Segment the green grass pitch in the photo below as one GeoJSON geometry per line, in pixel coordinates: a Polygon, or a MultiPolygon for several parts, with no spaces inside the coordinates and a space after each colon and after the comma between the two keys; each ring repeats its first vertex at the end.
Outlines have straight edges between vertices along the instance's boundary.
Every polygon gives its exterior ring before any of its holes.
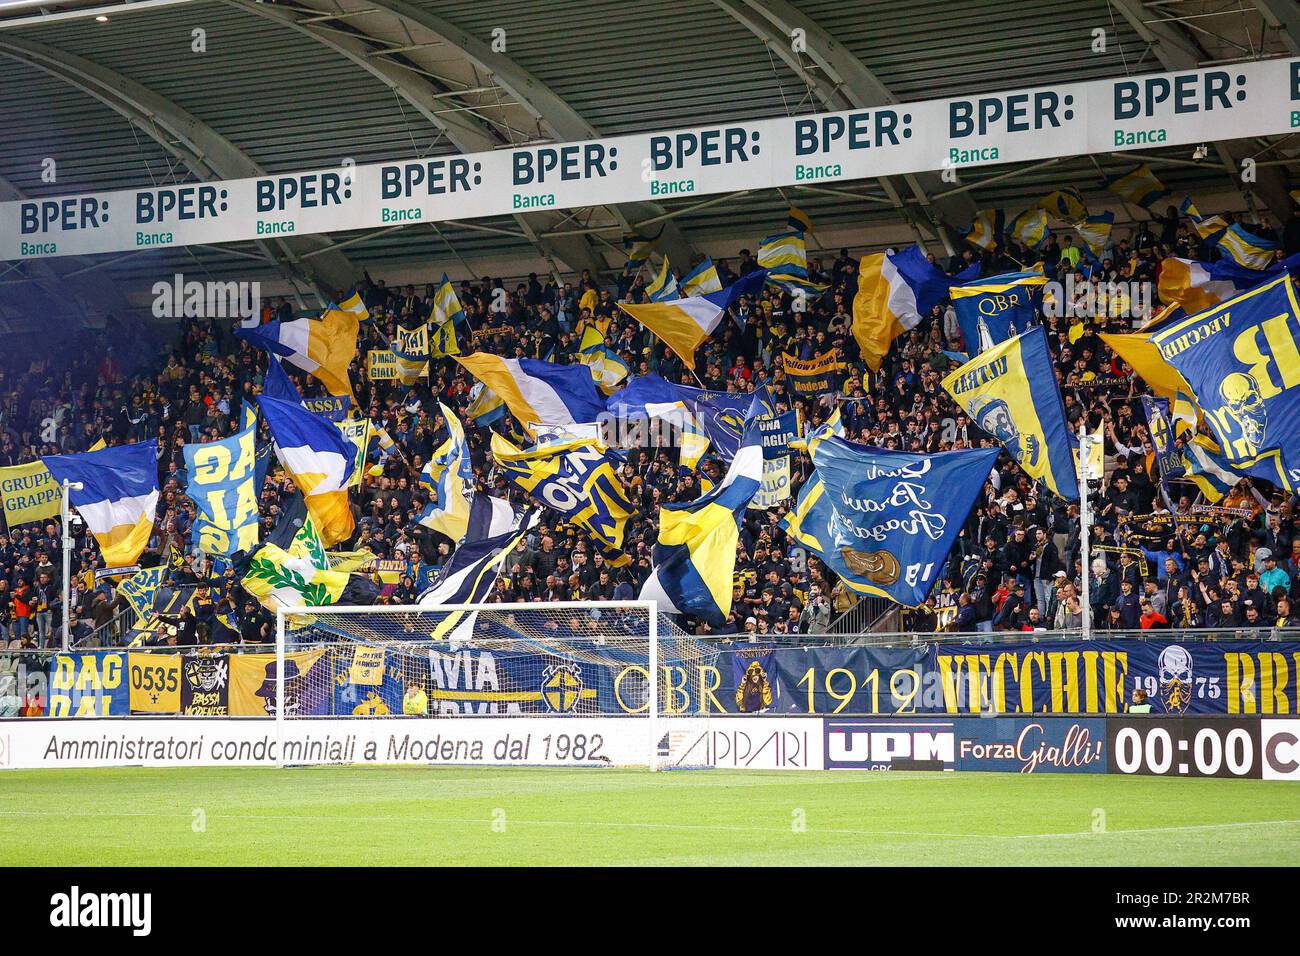
{"type": "Polygon", "coordinates": [[[349,768],[56,770],[0,773],[0,865],[529,865],[562,864],[664,865],[1118,865],[1293,865],[1300,854],[1300,786],[1279,782],[1066,775],[943,773],[648,771],[521,768],[349,768]]]}

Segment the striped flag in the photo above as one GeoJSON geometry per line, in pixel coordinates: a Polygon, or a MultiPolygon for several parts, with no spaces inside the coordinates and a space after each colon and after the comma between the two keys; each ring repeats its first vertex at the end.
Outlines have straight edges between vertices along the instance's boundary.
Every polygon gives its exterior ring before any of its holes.
{"type": "Polygon", "coordinates": [[[287,360],[320,380],[331,394],[353,396],[348,370],[356,353],[359,318],[367,313],[355,294],[337,308],[327,310],[317,319],[304,318],[286,322],[277,320],[257,327],[235,329],[236,336],[283,359],[287,360]]]}
{"type": "Polygon", "coordinates": [[[454,357],[458,362],[500,397],[529,435],[535,434],[534,426],[541,424],[564,425],[596,422],[605,410],[605,401],[596,388],[589,369],[580,364],[566,366],[532,359],[507,359],[484,351],[454,357]]]}
{"type": "Polygon", "coordinates": [[[683,298],[669,302],[648,303],[636,305],[620,302],[619,307],[656,335],[677,354],[689,368],[695,369],[695,351],[716,328],[725,312],[742,295],[755,295],[761,290],[768,273],[760,268],[748,274],[719,292],[683,298]]]}
{"type": "Polygon", "coordinates": [[[353,533],[354,519],[349,505],[347,487],[357,467],[356,450],[337,425],[304,409],[301,405],[280,400],[264,395],[257,400],[273,436],[275,455],[303,494],[307,508],[326,546],[348,539],[353,533]]]}
{"type": "Polygon", "coordinates": [[[76,454],[46,456],[41,459],[56,484],[61,486],[64,480],[82,485],[82,489],[69,488],[69,500],[98,542],[107,568],[126,567],[136,563],[148,542],[153,527],[159,494],[157,440],[151,440],[76,454]]]}
{"type": "Polygon", "coordinates": [[[860,347],[863,359],[872,371],[878,371],[892,341],[904,332],[915,327],[932,308],[948,295],[948,279],[931,263],[917,245],[900,253],[877,253],[864,256],[861,262],[858,279],[858,289],[853,302],[852,332],[860,347]]]}
{"type": "Polygon", "coordinates": [[[641,589],[640,599],[657,601],[661,611],[677,614],[690,614],[715,626],[723,625],[732,608],[734,575],[740,520],[761,486],[763,463],[761,442],[756,422],[763,410],[757,396],[752,403],[740,448],[722,481],[695,502],[661,505],[659,535],[652,552],[653,570],[641,589]]]}
{"type": "Polygon", "coordinates": [[[1129,203],[1146,208],[1169,196],[1172,192],[1152,173],[1148,164],[1142,164],[1126,174],[1109,181],[1107,185],[1107,189],[1129,203]]]}
{"type": "Polygon", "coordinates": [[[699,265],[680,281],[680,289],[683,296],[695,296],[720,291],[723,287],[722,283],[715,266],[711,259],[706,257],[699,265]]]}
{"type": "Polygon", "coordinates": [[[645,291],[650,301],[655,302],[677,299],[680,295],[676,278],[672,270],[668,257],[665,256],[660,270],[656,277],[646,287],[645,291]]]}

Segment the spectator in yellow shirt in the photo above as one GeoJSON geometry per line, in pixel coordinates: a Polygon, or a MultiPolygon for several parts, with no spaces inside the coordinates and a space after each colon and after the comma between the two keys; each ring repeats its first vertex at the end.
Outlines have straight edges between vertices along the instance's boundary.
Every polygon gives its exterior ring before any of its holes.
{"type": "Polygon", "coordinates": [[[424,691],[417,685],[411,685],[406,688],[403,700],[403,715],[419,716],[428,715],[428,699],[424,691]]]}

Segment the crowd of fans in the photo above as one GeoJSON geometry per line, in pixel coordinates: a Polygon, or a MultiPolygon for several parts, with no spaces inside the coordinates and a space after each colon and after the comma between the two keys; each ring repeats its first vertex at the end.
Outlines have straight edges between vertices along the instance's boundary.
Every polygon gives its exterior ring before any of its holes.
{"type": "MultiPolygon", "coordinates": [[[[1103,427],[1107,441],[1106,478],[1094,484],[1091,563],[1081,555],[1078,511],[1030,482],[1005,453],[991,475],[929,600],[899,623],[921,631],[1029,631],[1080,626],[1083,574],[1087,573],[1095,627],[1130,630],[1167,627],[1274,628],[1298,623],[1288,597],[1300,573],[1300,541],[1292,499],[1266,483],[1244,478],[1217,508],[1206,510],[1189,482],[1162,483],[1138,398],[1145,386],[1104,344],[1097,332],[1132,330],[1133,316],[1044,316],[1071,426],[1103,427]]],[[[607,341],[636,375],[654,371],[671,381],[734,392],[771,382],[781,411],[797,406],[808,431],[840,405],[848,439],[887,448],[933,453],[994,442],[958,411],[939,383],[965,348],[954,312],[945,303],[896,341],[879,372],[867,371],[849,328],[859,260],[810,241],[810,278],[829,287],[823,297],[796,302],[775,287],[736,303],[735,314],[700,350],[696,379],[655,337],[616,307],[619,298],[644,302],[645,276],[621,285],[617,276],[462,281],[457,289],[472,335],[460,328],[461,349],[574,363],[584,322],[609,319],[607,341]],[[781,356],[808,358],[837,349],[844,368],[839,391],[805,399],[788,394],[781,356]]],[[[170,350],[140,363],[123,361],[110,346],[0,371],[0,466],[27,462],[43,454],[86,450],[101,437],[111,444],[158,438],[161,493],[155,529],[141,564],[159,564],[176,548],[186,556],[173,582],[201,586],[175,643],[260,642],[269,636],[270,618],[238,585],[236,572],[191,551],[194,504],[185,496],[184,444],[225,436],[238,428],[241,400],[259,393],[266,355],[234,337],[232,321],[186,318],[170,350]]],[[[518,499],[492,465],[488,430],[465,415],[475,380],[450,358],[433,360],[428,377],[413,388],[366,378],[365,353],[388,346],[398,327],[424,323],[432,312],[434,285],[391,287],[366,275],[358,287],[368,308],[352,377],[359,410],[395,439],[399,447],[353,496],[358,532],[348,546],[406,562],[399,584],[386,587],[381,602],[410,603],[456,544],[416,521],[429,497],[418,475],[447,432],[439,401],[463,417],[479,489],[518,499]]],[[[680,472],[676,447],[628,448],[620,476],[637,512],[628,524],[625,545],[631,564],[611,569],[583,531],[551,511],[506,562],[493,597],[500,602],[635,598],[650,569],[659,505],[699,497],[699,475],[680,472]]],[[[794,498],[781,507],[745,512],[736,567],[733,612],[722,631],[685,622],[699,632],[763,636],[825,632],[857,599],[813,556],[792,545],[777,523],[794,498]]],[[[1081,249],[1072,235],[1053,233],[1038,251],[1010,240],[994,254],[970,247],[935,264],[952,276],[979,260],[985,276],[1022,269],[1041,259],[1051,278],[1074,277],[1076,298],[1091,288],[1095,312],[1106,313],[1108,283],[1155,282],[1163,256],[1212,259],[1189,221],[1174,208],[1115,237],[1093,269],[1081,268],[1081,249]]],[[[59,523],[49,521],[0,534],[0,635],[14,647],[56,643],[62,614],[59,523]]],[[[85,640],[126,607],[110,579],[94,580],[101,562],[93,538],[76,528],[72,591],[74,639],[85,640]]],[[[294,487],[276,467],[261,490],[261,530],[273,529],[294,487]]],[[[1251,231],[1280,239],[1279,255],[1300,250],[1300,220],[1294,216],[1280,230],[1254,223],[1251,231]]],[[[716,264],[724,284],[759,267],[750,250],[716,264]]],[[[266,301],[261,321],[295,317],[287,300],[266,301]]],[[[791,494],[812,474],[807,456],[795,454],[791,494]]],[[[318,383],[286,366],[304,394],[321,394],[318,383]]],[[[724,467],[707,459],[703,469],[717,479],[724,467]]]]}

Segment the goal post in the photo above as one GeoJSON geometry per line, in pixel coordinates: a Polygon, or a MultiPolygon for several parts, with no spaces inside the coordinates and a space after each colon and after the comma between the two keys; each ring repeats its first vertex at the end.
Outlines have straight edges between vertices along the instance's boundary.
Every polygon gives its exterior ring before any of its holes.
{"type": "Polygon", "coordinates": [[[717,654],[717,645],[684,632],[647,600],[438,606],[383,606],[302,608],[277,612],[274,695],[278,765],[333,761],[313,750],[322,734],[313,727],[338,727],[343,717],[353,746],[377,746],[396,762],[587,766],[642,766],[660,770],[666,718],[685,714],[686,702],[701,700],[702,677],[717,654]]]}

